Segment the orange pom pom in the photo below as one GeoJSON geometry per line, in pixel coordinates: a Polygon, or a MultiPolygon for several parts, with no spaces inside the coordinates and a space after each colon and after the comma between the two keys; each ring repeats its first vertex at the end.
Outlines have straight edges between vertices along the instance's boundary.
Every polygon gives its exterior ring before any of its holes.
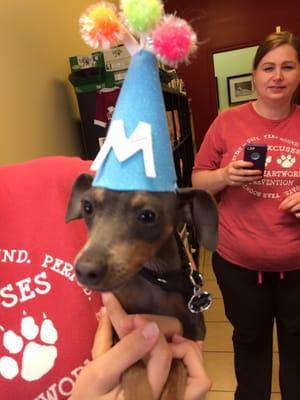
{"type": "Polygon", "coordinates": [[[107,49],[117,44],[121,37],[121,31],[122,25],[118,19],[115,6],[112,4],[104,1],[89,7],[85,13],[80,18],[80,30],[82,37],[86,44],[95,49],[98,48],[107,49]]]}

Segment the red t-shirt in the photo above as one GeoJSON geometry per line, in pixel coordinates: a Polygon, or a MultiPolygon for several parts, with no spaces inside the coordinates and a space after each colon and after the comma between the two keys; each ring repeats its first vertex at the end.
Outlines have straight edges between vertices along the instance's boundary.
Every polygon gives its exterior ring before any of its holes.
{"type": "Polygon", "coordinates": [[[283,120],[275,121],[268,120],[260,116],[255,112],[251,103],[226,110],[218,116],[208,131],[195,160],[194,170],[213,170],[227,165],[232,160],[243,159],[244,146],[248,143],[268,144],[268,149],[264,179],[239,187],[228,187],[222,191],[219,206],[219,215],[220,219],[218,253],[230,262],[255,270],[270,271],[286,271],[300,268],[299,252],[300,248],[300,220],[293,215],[277,209],[280,203],[287,195],[300,191],[300,108],[296,107],[291,115],[283,120]]]}
{"type": "Polygon", "coordinates": [[[83,365],[91,358],[90,353],[97,324],[96,314],[101,306],[101,295],[84,290],[75,282],[72,264],[75,256],[85,242],[86,236],[86,229],[82,220],[65,223],[65,213],[73,182],[81,172],[89,172],[90,162],[83,161],[78,158],[58,157],[47,157],[26,163],[0,167],[0,219],[1,223],[0,242],[0,395],[2,399],[42,400],[49,399],[65,399],[70,396],[75,379],[83,365]]]}

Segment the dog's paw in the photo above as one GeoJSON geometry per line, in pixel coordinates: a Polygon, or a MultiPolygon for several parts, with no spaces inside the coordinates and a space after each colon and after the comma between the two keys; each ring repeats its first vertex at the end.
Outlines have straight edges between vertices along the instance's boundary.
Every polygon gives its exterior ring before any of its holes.
{"type": "Polygon", "coordinates": [[[57,331],[50,319],[45,318],[39,327],[31,316],[24,316],[21,321],[20,335],[11,330],[4,331],[3,336],[3,345],[9,354],[0,358],[0,375],[9,380],[11,380],[20,374],[23,379],[27,381],[31,381],[38,380],[52,369],[57,355],[57,351],[55,344],[58,338],[57,331]],[[21,365],[19,366],[13,355],[21,354],[21,365]]]}

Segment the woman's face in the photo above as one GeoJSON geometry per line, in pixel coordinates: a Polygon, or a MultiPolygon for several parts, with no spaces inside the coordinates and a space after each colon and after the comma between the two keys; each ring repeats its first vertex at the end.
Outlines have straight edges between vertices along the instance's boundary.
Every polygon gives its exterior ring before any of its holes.
{"type": "Polygon", "coordinates": [[[253,73],[258,99],[277,102],[290,102],[300,82],[300,66],[295,49],[290,45],[286,44],[278,47],[268,52],[261,60],[257,68],[253,73]]]}

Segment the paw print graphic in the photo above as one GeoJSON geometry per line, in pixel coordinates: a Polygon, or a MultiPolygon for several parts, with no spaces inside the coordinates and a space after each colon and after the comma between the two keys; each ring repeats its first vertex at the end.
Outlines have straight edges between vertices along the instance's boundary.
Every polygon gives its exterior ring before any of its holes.
{"type": "Polygon", "coordinates": [[[45,317],[40,327],[37,325],[33,317],[29,316],[24,316],[21,321],[21,325],[20,336],[11,330],[4,331],[3,335],[3,345],[10,355],[0,357],[0,374],[6,379],[11,380],[20,374],[25,381],[34,381],[39,379],[51,370],[54,365],[55,360],[57,356],[57,351],[55,344],[58,338],[57,332],[51,320],[45,317]],[[19,366],[17,361],[13,357],[14,354],[22,354],[21,366],[19,366]]]}
{"type": "Polygon", "coordinates": [[[296,158],[294,157],[290,154],[286,155],[283,154],[277,159],[277,163],[283,167],[284,168],[288,168],[292,167],[295,162],[296,162],[296,158]]]}

